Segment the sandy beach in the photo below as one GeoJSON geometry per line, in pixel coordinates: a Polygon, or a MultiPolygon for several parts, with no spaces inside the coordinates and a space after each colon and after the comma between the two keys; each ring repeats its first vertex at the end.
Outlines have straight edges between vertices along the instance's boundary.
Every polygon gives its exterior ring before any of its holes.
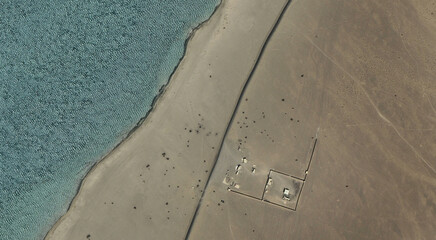
{"type": "Polygon", "coordinates": [[[89,172],[83,182],[67,213],[60,219],[47,235],[45,239],[184,239],[190,225],[214,163],[225,132],[243,87],[249,76],[266,39],[288,1],[282,0],[268,1],[252,0],[232,1],[224,0],[210,19],[193,32],[190,38],[185,55],[145,121],[123,142],[89,172]]]}

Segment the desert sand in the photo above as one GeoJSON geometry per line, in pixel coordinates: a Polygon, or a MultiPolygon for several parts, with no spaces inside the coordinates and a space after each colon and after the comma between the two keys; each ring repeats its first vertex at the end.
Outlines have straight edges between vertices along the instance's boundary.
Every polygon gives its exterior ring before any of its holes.
{"type": "Polygon", "coordinates": [[[133,133],[88,173],[81,186],[68,211],[56,224],[45,238],[57,240],[64,239],[184,239],[191,223],[215,161],[225,132],[242,90],[268,36],[288,1],[284,0],[265,1],[259,0],[223,0],[213,16],[192,34],[188,44],[186,54],[147,118],[133,133]]]}
{"type": "Polygon", "coordinates": [[[428,0],[369,1],[351,0],[296,0],[291,3],[266,46],[257,66],[242,95],[227,132],[214,170],[188,236],[189,239],[335,239],[435,239],[436,235],[436,47],[436,2],[428,0]],[[285,189],[291,193],[285,197],[285,189]]]}

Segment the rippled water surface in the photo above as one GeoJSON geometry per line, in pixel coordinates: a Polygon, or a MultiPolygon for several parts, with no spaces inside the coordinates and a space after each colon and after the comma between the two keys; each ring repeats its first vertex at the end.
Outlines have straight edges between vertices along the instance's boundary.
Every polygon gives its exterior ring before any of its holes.
{"type": "Polygon", "coordinates": [[[208,18],[219,1],[215,0],[102,0],[98,1],[48,0],[30,1],[26,0],[0,1],[0,239],[9,240],[42,239],[51,226],[66,210],[75,193],[80,180],[92,164],[119,142],[122,138],[148,110],[159,89],[166,81],[183,54],[185,41],[191,28],[208,18]]]}

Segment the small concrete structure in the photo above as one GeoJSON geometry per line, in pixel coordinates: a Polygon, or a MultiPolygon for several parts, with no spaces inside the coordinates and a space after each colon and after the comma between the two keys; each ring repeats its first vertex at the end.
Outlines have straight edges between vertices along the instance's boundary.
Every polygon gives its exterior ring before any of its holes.
{"type": "Polygon", "coordinates": [[[236,170],[235,174],[238,175],[241,168],[241,166],[239,163],[235,168],[235,172],[236,170]]]}
{"type": "Polygon", "coordinates": [[[282,198],[285,200],[291,201],[290,200],[290,192],[288,188],[284,188],[283,190],[283,194],[282,198]]]}

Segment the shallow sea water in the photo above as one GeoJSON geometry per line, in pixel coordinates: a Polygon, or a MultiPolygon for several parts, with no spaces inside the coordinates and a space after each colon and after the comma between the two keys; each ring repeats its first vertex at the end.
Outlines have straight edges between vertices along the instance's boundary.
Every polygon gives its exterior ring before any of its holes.
{"type": "Polygon", "coordinates": [[[220,0],[101,0],[97,1],[47,0],[32,1],[24,0],[0,0],[0,240],[42,239],[51,226],[67,209],[69,203],[74,196],[80,181],[90,167],[117,144],[150,108],[153,99],[166,81],[183,54],[185,41],[191,29],[210,16],[220,0]]]}

